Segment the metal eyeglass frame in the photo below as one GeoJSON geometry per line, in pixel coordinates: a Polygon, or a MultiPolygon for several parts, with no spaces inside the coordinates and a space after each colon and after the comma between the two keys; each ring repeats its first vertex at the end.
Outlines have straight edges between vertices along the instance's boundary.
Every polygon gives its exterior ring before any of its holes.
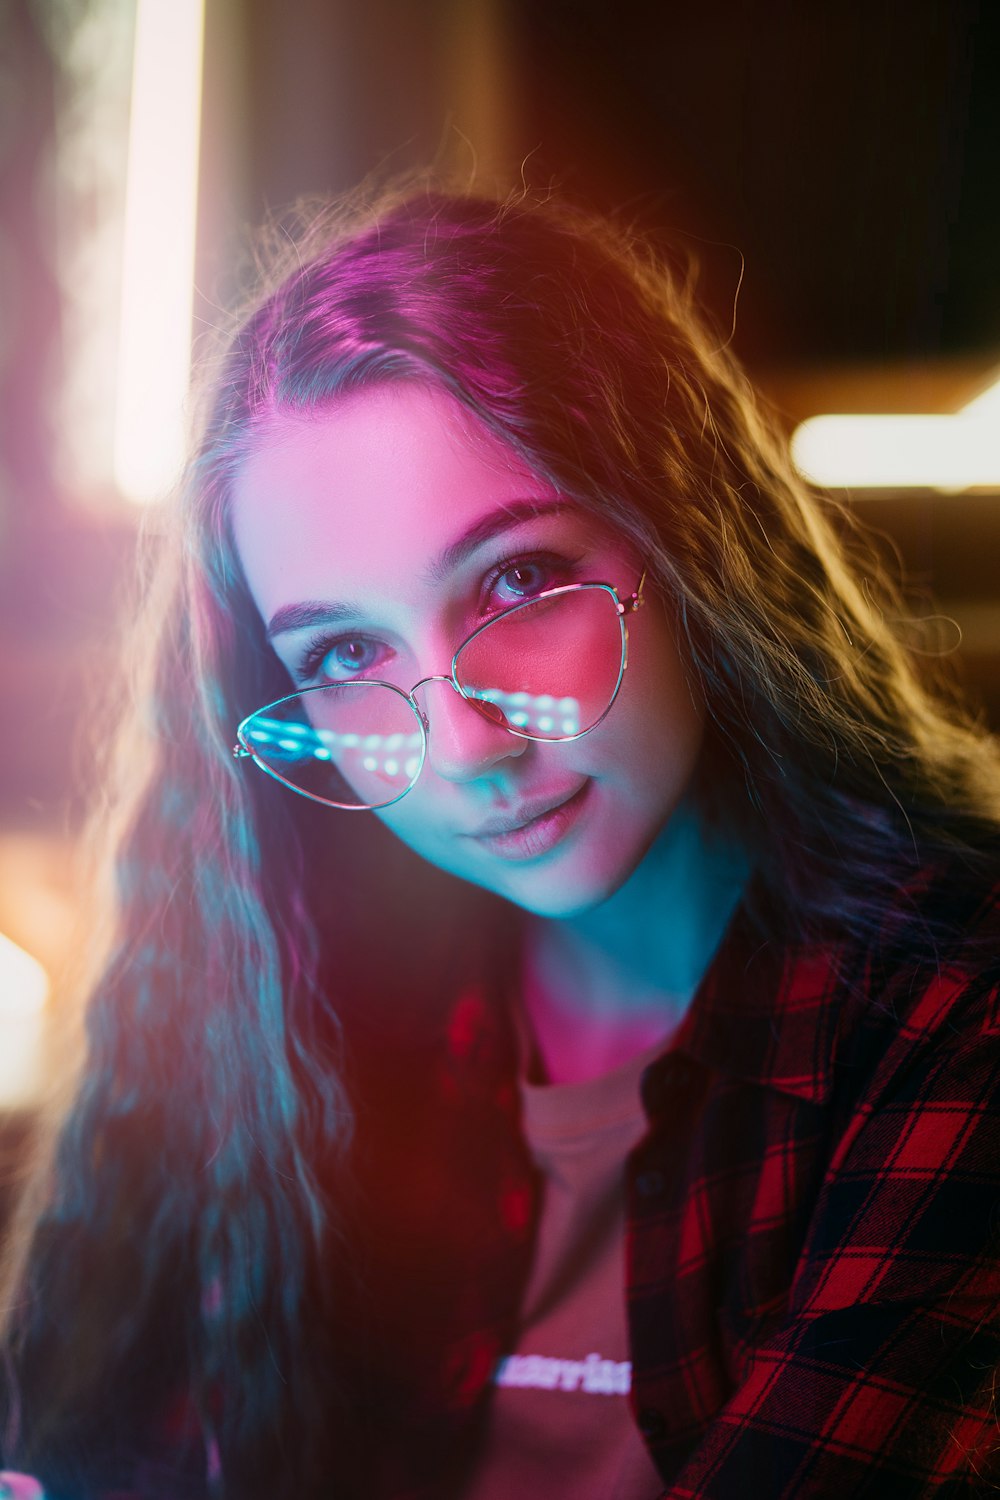
{"type": "Polygon", "coordinates": [[[346,811],[381,810],[398,802],[413,788],[420,776],[425,762],[430,723],[415,697],[416,690],[432,682],[446,682],[486,719],[516,737],[540,743],[564,743],[578,739],[591,732],[606,718],[617,698],[628,662],[628,635],[626,619],[645,603],[643,592],[648,572],[644,569],[632,594],[623,601],[614,585],[601,582],[590,582],[558,586],[508,608],[477,627],[457,647],[452,659],[450,674],[432,674],[416,682],[408,692],[391,683],[378,679],[356,679],[338,683],[324,683],[301,689],[263,706],[245,717],[236,728],[237,742],[232,748],[234,759],[252,759],[259,769],[293,792],[323,805],[346,811]],[[570,594],[603,589],[613,601],[621,634],[621,663],[616,683],[606,708],[592,724],[571,734],[542,736],[498,721],[489,711],[493,706],[488,699],[478,698],[464,690],[457,676],[459,659],[468,646],[492,626],[544,601],[570,594]],[[416,716],[421,732],[421,746],[419,764],[407,787],[395,797],[384,803],[370,804],[342,804],[309,792],[284,777],[261,760],[249,746],[245,732],[251,720],[292,700],[313,693],[355,686],[378,686],[391,690],[406,701],[416,716]]]}

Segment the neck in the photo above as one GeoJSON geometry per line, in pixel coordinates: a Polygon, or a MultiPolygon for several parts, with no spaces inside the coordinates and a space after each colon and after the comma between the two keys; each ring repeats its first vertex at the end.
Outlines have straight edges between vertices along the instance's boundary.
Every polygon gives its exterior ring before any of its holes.
{"type": "Polygon", "coordinates": [[[524,1009],[540,1071],[553,1083],[578,1081],[610,1071],[664,1038],[683,1016],[717,948],[745,884],[750,867],[744,853],[723,839],[709,837],[697,812],[687,803],[678,807],[628,882],[598,907],[567,919],[529,918],[525,951],[524,1009]]]}

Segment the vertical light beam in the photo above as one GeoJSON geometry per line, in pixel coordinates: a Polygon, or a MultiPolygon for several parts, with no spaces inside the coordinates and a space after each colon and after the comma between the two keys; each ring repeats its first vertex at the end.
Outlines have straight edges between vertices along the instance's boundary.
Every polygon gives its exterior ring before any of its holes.
{"type": "Polygon", "coordinates": [[[189,381],[202,75],[203,0],[137,0],[125,215],[121,326],[115,432],[114,475],[123,496],[139,505],[161,497],[177,476],[184,450],[184,402],[189,381]]]}

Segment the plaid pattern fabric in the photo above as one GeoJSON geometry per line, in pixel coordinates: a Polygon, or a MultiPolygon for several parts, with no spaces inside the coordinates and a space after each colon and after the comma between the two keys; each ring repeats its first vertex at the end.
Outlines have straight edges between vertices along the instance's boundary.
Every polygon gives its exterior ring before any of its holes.
{"type": "Polygon", "coordinates": [[[629,1168],[628,1295],[636,1417],[673,1497],[766,1496],[770,1500],[984,1495],[1000,1491],[999,1434],[994,1392],[1000,1348],[1000,932],[996,891],[969,924],[996,931],[993,964],[962,962],[921,974],[899,954],[861,960],[845,978],[843,953],[756,954],[740,915],[673,1050],[647,1074],[644,1092],[653,1128],[629,1168]]]}
{"type": "MultiPolygon", "coordinates": [[[[1000,890],[972,892],[943,874],[900,898],[955,921],[967,941],[933,963],[915,960],[889,933],[866,953],[831,945],[791,951],[763,941],[741,906],[670,1049],[644,1074],[642,1093],[651,1128],[628,1161],[627,1294],[636,1420],[664,1480],[663,1500],[952,1500],[1000,1494],[1000,1433],[993,1392],[1000,1363],[1000,890]]],[[[538,1188],[518,1132],[513,1050],[499,1008],[468,992],[452,1008],[439,1049],[397,1045],[378,1028],[378,1065],[358,1128],[369,1201],[351,1239],[372,1294],[355,1308],[357,1336],[345,1339],[344,1358],[355,1366],[361,1479],[345,1478],[341,1449],[329,1491],[379,1500],[455,1500],[487,1408],[492,1370],[510,1344],[530,1261],[538,1188]]],[[[153,1446],[168,1469],[183,1446],[177,1410],[153,1446]]],[[[173,1498],[181,1489],[149,1471],[127,1496],[173,1498]]],[[[190,1474],[187,1495],[208,1493],[190,1474]]],[[[72,1488],[65,1500],[99,1491],[72,1488]]]]}
{"type": "MultiPolygon", "coordinates": [[[[633,1409],[671,1500],[911,1500],[1000,1494],[1000,1433],[993,1391],[1000,1366],[1000,890],[961,893],[944,875],[900,895],[959,921],[969,940],[960,950],[919,964],[888,935],[871,953],[853,953],[835,945],[790,951],[765,944],[741,907],[670,1050],[646,1071],[642,1090],[651,1130],[628,1161],[627,1304],[633,1359],[633,1409]]],[[[430,1432],[435,1398],[456,1416],[475,1407],[489,1362],[506,1347],[511,1301],[488,1299],[482,1261],[477,1275],[452,1281],[467,1323],[444,1357],[450,1373],[424,1387],[422,1431],[430,1432]]],[[[494,1204],[490,1252],[494,1266],[524,1238],[494,1204]]],[[[474,1042],[467,1000],[457,1027],[463,1056],[487,1047],[488,1021],[474,1042]]],[[[463,1201],[468,1222],[476,1196],[470,1177],[463,1201]]],[[[512,1182],[507,1162],[506,1199],[529,1184],[512,1182]]],[[[442,1494],[411,1487],[397,1493],[442,1494]]]]}

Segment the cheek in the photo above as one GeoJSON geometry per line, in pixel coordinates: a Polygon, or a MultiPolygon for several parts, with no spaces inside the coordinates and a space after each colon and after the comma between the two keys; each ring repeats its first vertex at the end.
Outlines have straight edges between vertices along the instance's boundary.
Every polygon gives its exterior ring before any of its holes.
{"type": "Polygon", "coordinates": [[[652,702],[644,723],[640,739],[642,757],[646,763],[663,767],[672,780],[688,781],[695,767],[704,737],[705,712],[702,706],[694,700],[683,674],[679,669],[671,682],[652,702]]]}
{"type": "Polygon", "coordinates": [[[693,771],[704,736],[705,709],[688,678],[684,663],[665,619],[661,616],[648,619],[649,627],[635,643],[618,700],[606,724],[615,742],[609,752],[614,760],[646,790],[643,800],[676,790],[678,783],[685,784],[693,771]]]}
{"type": "Polygon", "coordinates": [[[433,794],[433,769],[425,765],[420,780],[400,804],[374,813],[389,831],[411,850],[432,864],[455,873],[456,869],[455,859],[461,841],[447,836],[448,821],[433,794]]]}

